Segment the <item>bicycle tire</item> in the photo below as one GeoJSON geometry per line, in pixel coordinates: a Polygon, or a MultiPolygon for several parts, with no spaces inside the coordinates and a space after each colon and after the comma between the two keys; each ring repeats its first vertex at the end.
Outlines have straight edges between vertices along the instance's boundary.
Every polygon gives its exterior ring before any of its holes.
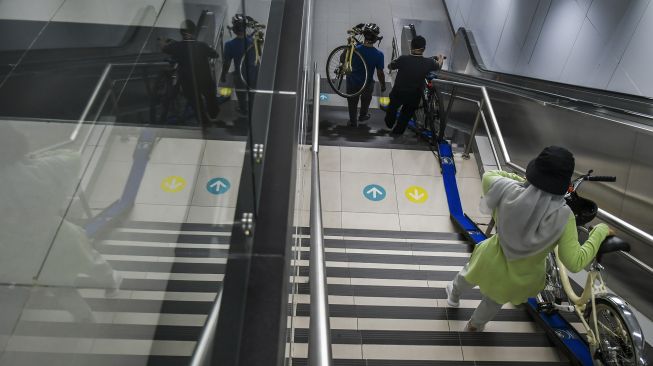
{"type": "MultiPolygon", "coordinates": [[[[254,45],[252,43],[246,50],[240,60],[239,65],[239,76],[245,87],[250,87],[248,86],[253,85],[256,80],[248,80],[251,78],[245,76],[245,72],[252,71],[245,67],[245,63],[246,55],[250,55],[250,52],[255,58],[254,48],[253,50],[254,45]]],[[[255,60],[252,65],[254,68],[258,68],[258,62],[255,60]]],[[[254,75],[256,75],[256,71],[254,71],[254,75]]],[[[256,76],[249,75],[255,78],[256,76]]]]}
{"type": "MultiPolygon", "coordinates": [[[[602,364],[608,366],[639,366],[645,364],[643,360],[642,350],[637,347],[632,338],[633,330],[629,326],[620,310],[608,300],[601,298],[596,298],[596,306],[599,337],[601,343],[598,349],[592,350],[592,357],[597,360],[602,364]],[[612,347],[616,350],[618,359],[612,356],[607,350],[612,347]],[[625,334],[615,334],[620,328],[625,334]]],[[[584,315],[588,324],[593,324],[592,307],[590,306],[584,315]]]]}
{"type": "MultiPolygon", "coordinates": [[[[347,92],[346,72],[341,72],[343,64],[342,66],[347,50],[351,47],[344,45],[335,48],[328,56],[326,64],[326,69],[327,81],[335,93],[345,98],[355,97],[361,94],[367,86],[368,81],[366,77],[361,87],[353,92],[347,92]]],[[[362,55],[355,49],[352,58],[352,65],[354,62],[354,58],[358,57],[362,64],[366,75],[368,74],[368,67],[362,55]]]]}
{"type": "Polygon", "coordinates": [[[436,113],[437,111],[436,97],[433,93],[428,99],[425,106],[424,105],[425,111],[425,126],[431,130],[432,137],[431,140],[431,144],[436,145],[438,142],[438,134],[439,132],[436,126],[435,122],[437,119],[436,113]]]}

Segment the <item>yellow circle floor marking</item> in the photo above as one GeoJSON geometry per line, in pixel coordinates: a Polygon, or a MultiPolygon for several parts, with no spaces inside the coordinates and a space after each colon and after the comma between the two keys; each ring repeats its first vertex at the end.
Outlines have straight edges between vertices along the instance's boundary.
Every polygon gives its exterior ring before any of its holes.
{"type": "Polygon", "coordinates": [[[169,176],[164,179],[161,184],[161,189],[166,192],[171,193],[176,193],[182,191],[186,187],[187,183],[182,177],[178,176],[169,176]]]}
{"type": "Polygon", "coordinates": [[[406,198],[410,201],[414,203],[420,204],[425,202],[428,198],[428,193],[424,188],[417,186],[411,186],[406,189],[405,194],[406,198]]]}

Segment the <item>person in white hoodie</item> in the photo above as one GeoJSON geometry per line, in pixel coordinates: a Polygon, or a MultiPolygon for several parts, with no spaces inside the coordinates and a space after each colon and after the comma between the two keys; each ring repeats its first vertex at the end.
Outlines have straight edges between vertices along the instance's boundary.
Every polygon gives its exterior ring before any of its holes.
{"type": "Polygon", "coordinates": [[[25,286],[40,285],[51,286],[59,295],[56,300],[79,321],[91,321],[93,315],[76,290],[81,278],[87,284],[107,289],[109,294],[120,286],[121,279],[113,269],[91,245],[83,229],[63,216],[79,182],[80,154],[70,150],[55,150],[33,156],[28,154],[28,142],[25,136],[9,125],[0,125],[0,212],[4,213],[0,225],[0,283],[25,286]]]}
{"type": "Polygon", "coordinates": [[[483,298],[466,327],[466,331],[482,331],[487,323],[494,317],[505,303],[522,304],[530,297],[536,296],[545,286],[545,258],[557,245],[560,260],[572,272],[579,272],[592,261],[604,239],[611,233],[609,227],[602,223],[595,226],[583,246],[579,245],[575,217],[563,198],[569,187],[575,164],[572,153],[561,147],[551,146],[546,148],[528,164],[525,180],[518,175],[501,171],[489,171],[484,174],[482,182],[484,197],[483,202],[492,213],[496,223],[497,233],[476,246],[470,260],[446,288],[448,305],[452,307],[459,307],[460,295],[478,285],[483,298]]]}

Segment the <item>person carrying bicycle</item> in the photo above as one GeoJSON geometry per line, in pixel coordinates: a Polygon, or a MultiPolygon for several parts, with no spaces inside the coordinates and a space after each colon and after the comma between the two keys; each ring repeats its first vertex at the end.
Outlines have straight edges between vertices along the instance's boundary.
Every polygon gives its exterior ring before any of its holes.
{"type": "MultiPolygon", "coordinates": [[[[194,22],[190,20],[186,20],[181,24],[180,31],[183,41],[166,40],[162,47],[163,52],[170,55],[179,65],[179,77],[183,92],[185,97],[195,111],[198,121],[203,122],[204,118],[200,118],[205,107],[210,118],[215,120],[219,111],[219,106],[217,98],[217,88],[213,78],[209,60],[218,57],[217,52],[206,43],[196,40],[196,26],[194,22]],[[198,103],[200,110],[196,111],[198,103]]],[[[208,127],[203,125],[202,128],[208,127]]]]}
{"type": "Polygon", "coordinates": [[[417,36],[411,40],[411,48],[410,55],[403,55],[392,61],[387,67],[391,70],[398,70],[393,87],[390,93],[390,102],[386,110],[385,122],[388,128],[392,129],[392,134],[400,135],[404,133],[408,123],[419,106],[425,76],[430,72],[438,71],[441,67],[444,59],[441,55],[434,58],[427,57],[423,57],[426,44],[425,38],[421,36],[417,36]],[[397,111],[401,108],[400,116],[397,119],[397,111]]]}
{"type": "MultiPolygon", "coordinates": [[[[240,76],[241,59],[245,55],[245,51],[254,43],[252,37],[246,34],[247,26],[248,22],[253,22],[252,17],[247,17],[242,14],[237,14],[232,17],[232,24],[231,29],[236,37],[224,44],[224,59],[220,81],[226,83],[226,77],[233,61],[235,70],[231,73],[233,82],[236,89],[236,95],[238,103],[236,110],[239,113],[246,114],[248,109],[247,94],[246,92],[247,86],[240,76]]],[[[248,78],[250,87],[255,88],[256,75],[255,54],[248,52],[248,69],[249,73],[248,78]]]]}
{"type": "Polygon", "coordinates": [[[367,66],[367,75],[365,75],[365,70],[364,66],[359,58],[352,59],[352,72],[347,78],[347,92],[351,93],[361,88],[367,77],[367,83],[361,94],[348,98],[349,126],[356,127],[359,121],[362,122],[370,119],[369,108],[374,88],[374,81],[373,77],[374,71],[376,68],[377,77],[381,86],[381,92],[385,92],[386,88],[385,83],[385,76],[383,72],[384,64],[384,53],[375,47],[374,43],[381,40],[380,29],[375,23],[368,23],[366,24],[360,24],[355,27],[361,29],[364,38],[364,42],[356,46],[356,50],[361,54],[367,66]],[[357,115],[357,111],[359,99],[361,103],[360,115],[357,115]]]}
{"type": "Polygon", "coordinates": [[[530,297],[534,297],[545,287],[545,260],[557,245],[560,260],[571,272],[578,272],[588,265],[596,255],[602,242],[612,232],[606,224],[596,224],[583,245],[579,245],[575,216],[565,201],[564,196],[570,185],[575,163],[572,153],[561,147],[549,146],[527,165],[526,180],[515,174],[499,171],[488,171],[483,176],[482,183],[484,195],[481,205],[492,212],[497,226],[496,234],[476,246],[469,261],[446,288],[447,302],[451,307],[458,307],[463,292],[478,286],[483,298],[466,326],[465,331],[482,331],[487,323],[494,317],[505,303],[522,304],[530,297]]]}

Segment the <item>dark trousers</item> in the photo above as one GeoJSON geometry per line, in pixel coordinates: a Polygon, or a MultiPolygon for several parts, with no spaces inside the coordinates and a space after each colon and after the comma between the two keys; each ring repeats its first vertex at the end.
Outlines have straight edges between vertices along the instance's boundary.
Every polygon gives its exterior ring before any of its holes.
{"type": "MultiPolygon", "coordinates": [[[[368,113],[370,104],[372,99],[372,95],[374,88],[374,82],[368,82],[368,84],[360,95],[353,97],[347,98],[348,102],[349,120],[352,123],[356,123],[358,119],[357,110],[359,99],[361,103],[360,116],[364,116],[368,113]]],[[[347,86],[347,93],[351,93],[361,87],[359,86],[353,86],[348,83],[347,86]]]]}
{"type": "Polygon", "coordinates": [[[209,117],[213,119],[217,117],[219,110],[219,106],[216,92],[217,90],[216,84],[212,82],[197,85],[197,93],[194,84],[191,80],[185,80],[181,82],[184,95],[187,101],[195,111],[197,120],[201,123],[205,118],[203,117],[206,110],[209,117]],[[197,110],[198,104],[200,109],[199,111],[197,110]]]}
{"type": "Polygon", "coordinates": [[[390,102],[386,110],[385,122],[388,128],[392,128],[392,134],[403,134],[407,126],[408,122],[413,116],[419,105],[421,97],[420,93],[412,92],[407,93],[393,90],[390,94],[390,102]],[[401,106],[400,116],[397,119],[397,112],[401,106]]]}

